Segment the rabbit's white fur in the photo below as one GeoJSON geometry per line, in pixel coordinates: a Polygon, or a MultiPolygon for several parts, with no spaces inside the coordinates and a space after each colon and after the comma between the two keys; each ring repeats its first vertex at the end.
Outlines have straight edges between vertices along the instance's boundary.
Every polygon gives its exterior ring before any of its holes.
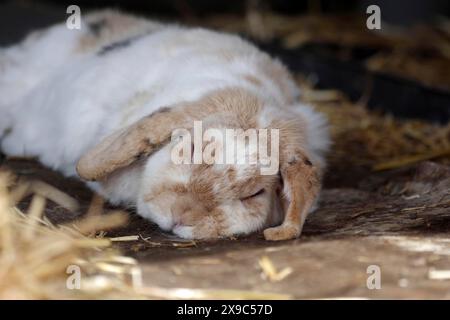
{"type": "MultiPolygon", "coordinates": [[[[284,83],[283,89],[263,68],[269,63],[279,68],[284,68],[281,64],[238,36],[196,28],[192,29],[173,25],[164,25],[111,11],[103,11],[85,17],[81,30],[69,30],[63,23],[31,35],[20,44],[0,50],[0,133],[5,132],[1,146],[6,155],[36,157],[44,164],[69,176],[76,176],[76,164],[82,155],[108,135],[155,111],[162,106],[168,106],[184,101],[193,101],[214,90],[230,87],[246,88],[267,104],[275,106],[288,106],[291,112],[300,113],[305,119],[309,147],[312,157],[323,163],[321,152],[328,146],[328,136],[323,128],[324,119],[309,107],[298,102],[300,93],[290,76],[278,80],[284,83]],[[87,24],[112,16],[129,18],[128,31],[124,31],[118,36],[108,35],[83,47],[83,43],[92,31],[87,24]],[[258,81],[248,81],[249,77],[258,81]]],[[[104,194],[114,203],[136,204],[143,169],[138,166],[129,168],[126,175],[119,175],[117,182],[102,186],[96,182],[90,183],[91,187],[104,194]]],[[[266,115],[262,113],[260,120],[264,124],[266,115]]],[[[155,153],[152,163],[159,160],[155,153]]]]}

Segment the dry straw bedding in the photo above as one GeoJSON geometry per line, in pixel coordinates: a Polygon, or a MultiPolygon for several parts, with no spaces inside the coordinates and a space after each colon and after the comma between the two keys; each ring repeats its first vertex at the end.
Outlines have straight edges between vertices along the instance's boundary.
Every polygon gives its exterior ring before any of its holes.
{"type": "MultiPolygon", "coordinates": [[[[104,231],[125,224],[127,215],[123,212],[117,211],[103,213],[97,197],[93,199],[90,209],[82,219],[63,225],[54,225],[45,216],[46,201],[50,200],[61,206],[72,210],[78,207],[75,199],[45,183],[37,181],[20,181],[9,171],[2,169],[0,173],[0,299],[217,299],[289,299],[289,295],[264,292],[233,290],[148,287],[143,285],[141,268],[135,259],[123,255],[113,247],[113,242],[136,240],[134,236],[114,238],[107,238],[104,231]],[[71,279],[70,266],[78,266],[81,271],[81,280],[79,289],[73,289],[71,279]],[[32,200],[26,213],[20,211],[15,205],[28,195],[32,196],[32,200]]],[[[276,270],[272,270],[271,277],[277,276],[276,270]]]]}

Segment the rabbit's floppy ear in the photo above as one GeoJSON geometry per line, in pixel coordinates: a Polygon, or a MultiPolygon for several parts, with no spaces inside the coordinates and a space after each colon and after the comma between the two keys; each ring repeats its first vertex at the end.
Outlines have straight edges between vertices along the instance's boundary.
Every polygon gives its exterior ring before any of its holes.
{"type": "Polygon", "coordinates": [[[292,128],[291,124],[284,128],[282,124],[279,132],[283,132],[280,137],[280,171],[283,182],[283,193],[285,205],[284,206],[285,214],[283,223],[279,226],[264,230],[264,235],[267,240],[283,240],[292,239],[298,237],[302,230],[304,222],[315,202],[320,190],[321,169],[319,163],[313,163],[311,158],[305,149],[302,137],[304,134],[297,128],[292,128]]]}
{"type": "Polygon", "coordinates": [[[173,131],[180,128],[191,129],[195,120],[201,120],[214,113],[226,111],[233,113],[249,113],[248,109],[253,110],[258,107],[258,100],[252,95],[239,89],[225,89],[212,92],[196,101],[184,102],[168,107],[164,107],[138,121],[130,126],[107,137],[92,149],[82,156],[77,165],[78,174],[85,180],[99,180],[116,170],[132,164],[133,162],[154,152],[162,145],[170,140],[173,131]]]}
{"type": "Polygon", "coordinates": [[[84,154],[78,162],[77,167],[77,171],[81,178],[88,180],[101,180],[114,171],[129,165],[141,158],[149,155],[159,149],[162,145],[170,140],[171,132],[171,126],[156,126],[155,122],[163,123],[168,121],[161,121],[164,116],[171,109],[167,108],[161,108],[156,112],[139,120],[133,124],[106,137],[98,144],[84,154]]]}

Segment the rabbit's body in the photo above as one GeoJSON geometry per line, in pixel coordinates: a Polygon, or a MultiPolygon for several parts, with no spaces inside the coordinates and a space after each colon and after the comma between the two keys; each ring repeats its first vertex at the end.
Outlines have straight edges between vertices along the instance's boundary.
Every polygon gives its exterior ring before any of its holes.
{"type": "MultiPolygon", "coordinates": [[[[180,103],[198,101],[211,93],[232,88],[239,88],[256,97],[262,104],[281,106],[280,113],[289,110],[306,118],[311,157],[322,163],[321,156],[313,150],[323,150],[327,142],[326,133],[318,129],[324,121],[310,109],[297,103],[293,108],[300,94],[290,75],[282,65],[239,37],[201,29],[190,29],[172,25],[164,25],[109,11],[88,15],[81,30],[68,30],[65,25],[58,25],[29,37],[21,44],[0,51],[0,66],[2,70],[0,77],[0,130],[9,129],[2,140],[2,149],[7,155],[37,157],[42,163],[69,176],[76,176],[76,162],[89,150],[113,133],[128,127],[140,119],[158,112],[162,106],[175,106],[180,103]]],[[[109,179],[91,183],[91,187],[104,194],[113,202],[137,205],[144,165],[133,165],[119,171],[109,179]]],[[[155,153],[148,162],[154,164],[162,156],[155,153]]],[[[160,224],[164,224],[150,214],[145,214],[160,224]]]]}
{"type": "Polygon", "coordinates": [[[141,26],[142,35],[135,31],[121,39],[86,48],[87,52],[79,51],[88,31],[68,30],[65,25],[58,25],[36,37],[26,40],[24,45],[9,49],[17,68],[3,74],[0,90],[6,100],[16,96],[15,101],[1,101],[2,108],[11,110],[14,130],[3,142],[3,150],[8,154],[18,156],[37,156],[43,163],[68,175],[75,175],[75,165],[83,153],[107,135],[120,128],[124,127],[164,106],[169,106],[182,101],[193,101],[214,90],[231,86],[241,86],[249,89],[268,100],[275,99],[281,104],[296,100],[297,88],[286,73],[285,85],[290,92],[284,92],[271,77],[269,64],[274,64],[273,70],[281,69],[280,65],[263,53],[236,36],[199,29],[189,29],[176,26],[168,26],[154,32],[146,32],[145,25],[141,26]],[[127,40],[131,43],[121,46],[122,42],[127,40]]]}

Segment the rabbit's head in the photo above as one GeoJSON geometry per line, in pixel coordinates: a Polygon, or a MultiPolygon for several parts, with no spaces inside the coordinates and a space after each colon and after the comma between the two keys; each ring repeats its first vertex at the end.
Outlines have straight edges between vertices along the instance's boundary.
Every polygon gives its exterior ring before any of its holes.
{"type": "Polygon", "coordinates": [[[78,165],[78,171],[82,177],[106,182],[119,171],[121,176],[127,176],[127,169],[139,162],[139,175],[129,174],[133,182],[126,185],[135,185],[137,194],[137,210],[139,214],[155,222],[164,230],[172,231],[180,237],[198,239],[227,237],[242,234],[246,234],[280,223],[284,217],[283,230],[275,228],[267,229],[265,235],[269,239],[291,238],[299,235],[305,217],[315,200],[319,189],[320,170],[322,166],[321,158],[309,148],[307,134],[308,119],[302,115],[263,104],[255,97],[242,97],[242,92],[230,94],[199,102],[170,108],[139,121],[135,124],[108,137],[81,159],[78,165]],[[302,213],[301,217],[296,220],[294,216],[302,213]]]}
{"type": "Polygon", "coordinates": [[[232,117],[215,115],[195,124],[195,128],[190,130],[175,131],[170,143],[150,157],[145,166],[138,206],[139,213],[158,223],[163,229],[170,230],[183,238],[214,238],[251,233],[267,225],[279,222],[282,217],[279,203],[281,188],[277,165],[272,173],[264,174],[263,167],[257,160],[258,147],[257,132],[239,130],[238,124],[234,122],[232,117]],[[215,134],[213,139],[202,139],[210,134],[215,134]],[[226,150],[234,147],[234,156],[226,150]]]}

